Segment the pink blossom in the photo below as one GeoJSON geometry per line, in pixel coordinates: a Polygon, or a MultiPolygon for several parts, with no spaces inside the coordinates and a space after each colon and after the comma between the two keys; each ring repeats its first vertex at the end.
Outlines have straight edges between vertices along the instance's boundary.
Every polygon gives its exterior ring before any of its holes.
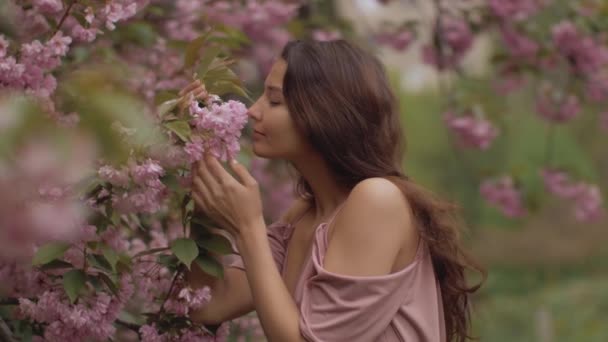
{"type": "Polygon", "coordinates": [[[542,5],[543,5],[551,0],[488,0],[490,9],[492,10],[493,14],[504,20],[516,20],[518,21],[523,20],[536,13],[542,5]]]}
{"type": "Polygon", "coordinates": [[[556,169],[547,168],[540,171],[542,176],[547,190],[559,198],[572,201],[573,205],[574,214],[577,220],[585,222],[592,221],[599,219],[604,214],[603,205],[603,201],[600,189],[597,185],[572,181],[567,173],[556,169]]]}
{"type": "MultiPolygon", "coordinates": [[[[190,107],[190,113],[193,118],[190,123],[195,127],[195,132],[201,139],[202,148],[221,160],[225,161],[234,157],[240,148],[238,141],[241,135],[241,131],[244,127],[248,119],[247,112],[247,108],[240,102],[231,100],[221,104],[213,103],[207,107],[201,108],[196,101],[193,101],[190,107]]],[[[196,157],[200,149],[194,145],[200,141],[193,139],[192,144],[186,145],[186,152],[192,159],[196,157]]]]}
{"type": "Polygon", "coordinates": [[[105,25],[108,30],[115,30],[115,23],[122,20],[125,20],[135,15],[137,10],[137,5],[134,3],[128,4],[123,4],[116,1],[112,1],[106,5],[101,12],[105,17],[106,20],[105,25]]]}
{"type": "Polygon", "coordinates": [[[562,21],[554,26],[552,29],[553,43],[561,54],[571,63],[574,70],[584,74],[596,73],[600,68],[608,63],[608,48],[595,41],[593,37],[582,34],[575,25],[575,24],[569,21],[562,21]]]}
{"type": "Polygon", "coordinates": [[[101,179],[106,181],[116,186],[127,187],[129,183],[128,171],[125,169],[118,170],[108,165],[104,165],[98,170],[98,174],[101,179]]]}
{"type": "Polygon", "coordinates": [[[237,2],[219,1],[209,4],[205,9],[205,13],[211,22],[217,22],[240,29],[252,40],[256,43],[252,49],[251,54],[255,59],[259,67],[263,72],[267,72],[272,64],[272,60],[289,39],[290,35],[283,26],[296,15],[299,4],[295,3],[287,3],[279,1],[271,1],[250,0],[241,3],[237,2]]]}
{"type": "Polygon", "coordinates": [[[423,59],[425,63],[435,66],[440,70],[448,68],[452,68],[458,65],[472,46],[473,42],[473,34],[469,25],[465,20],[453,17],[443,17],[440,26],[434,34],[438,35],[442,45],[442,51],[438,51],[438,47],[431,45],[427,45],[423,47],[423,59]]]}
{"type": "Polygon", "coordinates": [[[585,88],[586,96],[589,100],[596,102],[600,102],[604,101],[608,99],[608,68],[603,70],[599,70],[589,75],[586,79],[587,83],[585,88]]]}
{"type": "Polygon", "coordinates": [[[483,150],[487,150],[499,133],[498,129],[489,121],[480,117],[475,117],[471,112],[464,115],[457,116],[451,111],[444,114],[444,120],[447,125],[458,138],[460,142],[466,147],[471,147],[483,150]]]}
{"type": "Polygon", "coordinates": [[[4,35],[0,34],[0,58],[2,58],[6,56],[7,55],[7,51],[10,44],[8,40],[6,39],[4,35]]]}
{"type": "Polygon", "coordinates": [[[161,165],[158,162],[151,159],[147,159],[144,163],[140,164],[135,164],[131,166],[130,171],[131,176],[134,182],[139,185],[144,186],[149,186],[157,188],[162,187],[162,185],[160,182],[159,177],[163,176],[165,172],[161,165]]]}
{"type": "Polygon", "coordinates": [[[483,181],[480,187],[480,192],[483,198],[491,204],[501,210],[503,214],[509,217],[523,217],[527,212],[524,206],[521,191],[517,188],[513,179],[509,176],[504,176],[496,179],[491,179],[483,181]]]}
{"type": "Polygon", "coordinates": [[[42,13],[53,14],[59,12],[63,9],[63,4],[61,0],[34,0],[33,5],[36,9],[42,13]]]}
{"type": "Polygon", "coordinates": [[[154,325],[144,325],[140,327],[139,332],[140,332],[142,341],[149,342],[161,342],[163,341],[156,328],[154,325]]]}
{"type": "Polygon", "coordinates": [[[38,244],[54,240],[71,240],[79,231],[87,216],[87,207],[75,197],[71,190],[72,186],[83,179],[90,167],[95,156],[90,141],[74,139],[73,148],[60,150],[50,141],[42,138],[32,139],[18,148],[9,166],[0,159],[0,193],[13,194],[9,196],[0,196],[0,257],[30,257],[38,244]],[[72,153],[69,157],[65,157],[66,152],[72,153]]]}
{"type": "Polygon", "coordinates": [[[527,82],[525,77],[516,65],[508,63],[502,67],[494,84],[494,88],[499,94],[503,95],[507,95],[513,92],[522,88],[527,82]]]}
{"type": "Polygon", "coordinates": [[[578,115],[581,110],[579,100],[577,96],[573,94],[566,94],[547,85],[542,87],[536,99],[536,111],[545,119],[555,123],[563,123],[569,121],[578,115]]]}
{"type": "Polygon", "coordinates": [[[319,30],[314,30],[312,33],[312,38],[317,41],[332,41],[337,40],[342,38],[342,36],[340,32],[336,30],[329,31],[323,30],[317,29],[319,30]]]}
{"type": "Polygon", "coordinates": [[[167,310],[176,314],[186,316],[193,310],[199,309],[211,300],[210,287],[205,287],[194,290],[189,287],[185,287],[175,292],[178,294],[167,301],[165,306],[167,310]]]}
{"type": "Polygon", "coordinates": [[[196,136],[191,139],[193,141],[185,143],[184,151],[186,154],[190,163],[194,163],[194,162],[202,159],[205,150],[203,146],[203,141],[200,137],[196,136]]]}
{"type": "Polygon", "coordinates": [[[532,39],[516,31],[512,26],[508,25],[501,25],[501,30],[502,36],[507,48],[513,57],[529,61],[533,61],[537,55],[540,48],[538,43],[532,39]]]}
{"type": "Polygon", "coordinates": [[[383,32],[379,34],[375,35],[375,40],[378,44],[385,45],[389,46],[395,50],[399,51],[403,51],[409,47],[414,38],[413,34],[410,30],[402,29],[394,32],[383,32]]]}

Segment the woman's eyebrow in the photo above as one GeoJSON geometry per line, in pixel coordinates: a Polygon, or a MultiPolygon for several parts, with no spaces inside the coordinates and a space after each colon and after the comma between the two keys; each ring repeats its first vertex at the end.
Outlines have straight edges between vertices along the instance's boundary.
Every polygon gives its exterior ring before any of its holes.
{"type": "Polygon", "coordinates": [[[267,85],[266,88],[270,91],[277,91],[281,93],[282,93],[282,88],[277,86],[271,85],[267,85]]]}

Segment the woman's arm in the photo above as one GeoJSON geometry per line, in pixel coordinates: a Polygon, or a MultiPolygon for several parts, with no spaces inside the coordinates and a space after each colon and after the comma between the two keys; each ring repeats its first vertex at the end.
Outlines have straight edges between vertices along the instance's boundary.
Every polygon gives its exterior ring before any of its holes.
{"type": "Polygon", "coordinates": [[[203,324],[218,324],[242,316],[254,309],[251,293],[245,272],[239,269],[230,267],[224,267],[224,277],[220,279],[207,274],[203,271],[194,263],[192,269],[187,275],[187,279],[190,285],[194,288],[199,288],[205,286],[209,286],[211,290],[211,300],[206,305],[190,314],[191,319],[196,322],[203,324]]]}
{"type": "Polygon", "coordinates": [[[265,232],[265,223],[261,220],[244,229],[241,234],[236,237],[237,244],[247,270],[247,277],[252,294],[252,299],[265,334],[268,341],[303,341],[299,327],[300,314],[295,302],[288,291],[282,278],[275,264],[265,232]]]}
{"type": "MultiPolygon", "coordinates": [[[[191,273],[190,271],[186,277],[190,285],[194,288],[206,286],[210,286],[212,296],[211,301],[202,308],[191,313],[191,318],[196,322],[204,324],[219,324],[225,321],[234,319],[246,314],[254,309],[254,304],[247,276],[243,270],[231,267],[224,267],[224,279],[219,279],[207,274],[203,271],[193,262],[191,273]]],[[[301,199],[296,199],[290,206],[288,210],[283,214],[279,220],[281,222],[291,222],[293,218],[300,215],[311,205],[308,201],[301,199]]],[[[195,204],[195,210],[200,211],[199,207],[195,204]]],[[[274,268],[276,268],[274,260],[272,264],[274,268]]]]}

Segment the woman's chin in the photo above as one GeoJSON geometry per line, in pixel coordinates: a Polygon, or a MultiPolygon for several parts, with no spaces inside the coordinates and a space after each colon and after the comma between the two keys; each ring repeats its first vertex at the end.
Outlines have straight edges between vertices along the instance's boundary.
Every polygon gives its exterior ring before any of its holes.
{"type": "Polygon", "coordinates": [[[259,147],[259,145],[254,142],[252,148],[252,150],[255,156],[262,158],[268,158],[267,153],[263,153],[265,152],[264,149],[259,147]]]}

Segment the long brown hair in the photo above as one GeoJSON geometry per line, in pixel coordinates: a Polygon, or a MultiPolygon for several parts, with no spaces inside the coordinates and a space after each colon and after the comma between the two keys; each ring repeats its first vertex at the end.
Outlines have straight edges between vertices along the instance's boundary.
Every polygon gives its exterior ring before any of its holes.
{"type": "MultiPolygon", "coordinates": [[[[329,42],[291,41],[285,47],[281,56],[288,64],[283,83],[283,90],[288,108],[298,130],[308,138],[314,148],[321,153],[337,180],[344,186],[351,189],[359,182],[370,177],[383,177],[390,180],[400,188],[410,203],[421,237],[429,247],[433,265],[441,290],[448,341],[465,341],[469,336],[470,324],[469,295],[476,291],[482,283],[471,285],[467,284],[465,273],[467,269],[478,271],[485,277],[485,272],[467,254],[460,245],[460,224],[456,206],[438,198],[406,177],[402,168],[405,145],[397,102],[383,67],[379,60],[369,53],[343,40],[329,42]]],[[[305,197],[312,196],[311,187],[301,175],[298,184],[299,193],[305,197]]]]}

